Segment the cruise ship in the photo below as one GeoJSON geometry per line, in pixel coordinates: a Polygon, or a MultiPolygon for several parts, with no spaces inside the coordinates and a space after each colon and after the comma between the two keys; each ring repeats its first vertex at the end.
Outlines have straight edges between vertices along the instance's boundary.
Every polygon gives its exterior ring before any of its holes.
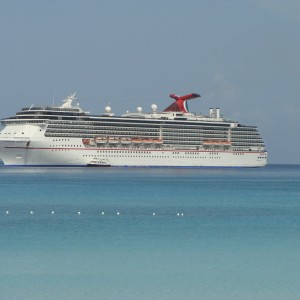
{"type": "Polygon", "coordinates": [[[106,161],[110,166],[131,167],[264,167],[267,163],[267,150],[256,126],[243,125],[238,122],[227,119],[222,116],[219,108],[211,108],[206,115],[189,113],[187,101],[200,97],[197,93],[193,93],[184,96],[170,95],[174,102],[162,111],[157,111],[157,104],[152,104],[148,112],[144,112],[142,108],[138,107],[136,112],[116,116],[112,111],[111,107],[106,106],[103,113],[98,115],[93,115],[81,109],[74,93],[66,98],[60,106],[37,106],[33,105],[22,109],[13,116],[1,120],[3,128],[0,134],[0,158],[6,166],[87,166],[96,160],[106,161]]]}

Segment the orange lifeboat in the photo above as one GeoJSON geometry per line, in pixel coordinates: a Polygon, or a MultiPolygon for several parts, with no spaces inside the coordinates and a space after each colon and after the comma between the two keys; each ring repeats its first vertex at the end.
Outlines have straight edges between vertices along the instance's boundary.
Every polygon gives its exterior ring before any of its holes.
{"type": "Polygon", "coordinates": [[[117,137],[109,137],[108,140],[108,142],[112,144],[116,144],[119,143],[119,138],[117,137]]]}
{"type": "Polygon", "coordinates": [[[95,137],[95,142],[98,143],[106,143],[107,142],[107,138],[105,137],[95,137]]]}
{"type": "Polygon", "coordinates": [[[137,138],[133,138],[130,140],[134,143],[142,143],[143,141],[143,139],[137,138]]]}
{"type": "Polygon", "coordinates": [[[153,139],[143,139],[143,143],[148,144],[149,144],[153,143],[153,139]]]}
{"type": "Polygon", "coordinates": [[[231,142],[230,141],[220,140],[204,140],[203,143],[203,145],[212,146],[227,146],[225,145],[230,146],[231,144],[231,142]]]}
{"type": "Polygon", "coordinates": [[[160,139],[153,139],[153,143],[157,144],[161,144],[164,142],[160,139]]]}
{"type": "Polygon", "coordinates": [[[84,139],[82,139],[83,144],[85,145],[89,145],[91,141],[90,139],[86,138],[84,139]]]}
{"type": "Polygon", "coordinates": [[[127,144],[131,143],[131,138],[126,138],[124,137],[120,139],[120,142],[123,144],[127,144]]]}

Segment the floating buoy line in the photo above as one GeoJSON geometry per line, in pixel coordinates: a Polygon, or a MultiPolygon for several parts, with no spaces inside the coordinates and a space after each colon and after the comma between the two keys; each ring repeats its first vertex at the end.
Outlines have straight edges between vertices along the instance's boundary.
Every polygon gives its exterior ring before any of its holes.
{"type": "MultiPolygon", "coordinates": [[[[82,213],[81,211],[73,212],[67,212],[65,211],[61,212],[57,212],[53,210],[48,213],[49,212],[41,211],[36,213],[34,210],[24,211],[11,211],[7,210],[3,213],[6,215],[21,215],[19,214],[26,215],[48,215],[46,214],[55,215],[69,215],[73,214],[73,215],[77,214],[78,216],[91,214],[90,212],[82,213]]],[[[146,215],[153,216],[172,216],[183,217],[185,213],[181,212],[177,212],[172,214],[171,212],[165,213],[167,212],[161,213],[154,212],[150,213],[142,213],[139,215],[146,216],[146,215]]],[[[121,212],[120,211],[112,212],[107,213],[103,211],[98,212],[100,213],[93,213],[93,215],[100,215],[102,216],[106,215],[111,216],[120,216],[121,212]]],[[[138,216],[138,214],[134,213],[135,214],[126,213],[122,213],[122,215],[127,216],[138,216]]]]}

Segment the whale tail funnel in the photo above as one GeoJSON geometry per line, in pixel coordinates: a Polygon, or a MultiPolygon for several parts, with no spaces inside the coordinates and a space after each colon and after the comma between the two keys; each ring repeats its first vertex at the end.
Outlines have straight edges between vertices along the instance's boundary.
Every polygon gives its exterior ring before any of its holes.
{"type": "Polygon", "coordinates": [[[189,100],[200,97],[200,95],[195,93],[191,93],[183,96],[179,96],[174,94],[170,94],[170,97],[176,100],[174,102],[163,111],[165,112],[180,112],[187,113],[188,111],[188,107],[186,101],[189,100]]]}

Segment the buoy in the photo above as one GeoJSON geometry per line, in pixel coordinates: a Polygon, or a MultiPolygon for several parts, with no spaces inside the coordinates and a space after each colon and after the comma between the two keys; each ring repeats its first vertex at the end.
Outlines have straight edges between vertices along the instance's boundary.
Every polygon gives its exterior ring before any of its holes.
{"type": "Polygon", "coordinates": [[[82,213],[79,211],[76,213],[79,215],[82,213]]]}
{"type": "Polygon", "coordinates": [[[180,216],[179,212],[178,214],[177,212],[177,216],[180,216]]]}
{"type": "Polygon", "coordinates": [[[154,211],[153,216],[155,216],[156,215],[154,211]]]}
{"type": "Polygon", "coordinates": [[[30,214],[33,214],[33,211],[30,211],[30,214]]]}
{"type": "Polygon", "coordinates": [[[102,210],[101,214],[104,215],[104,212],[102,210]]]}
{"type": "Polygon", "coordinates": [[[52,213],[51,211],[52,215],[56,212],[52,211],[52,213]]]}
{"type": "Polygon", "coordinates": [[[182,216],[185,214],[181,213],[181,217],[182,216]]]}
{"type": "Polygon", "coordinates": [[[120,215],[119,211],[118,213],[117,211],[117,215],[120,215]]]}
{"type": "Polygon", "coordinates": [[[6,214],[9,214],[9,211],[6,211],[6,214]]]}

